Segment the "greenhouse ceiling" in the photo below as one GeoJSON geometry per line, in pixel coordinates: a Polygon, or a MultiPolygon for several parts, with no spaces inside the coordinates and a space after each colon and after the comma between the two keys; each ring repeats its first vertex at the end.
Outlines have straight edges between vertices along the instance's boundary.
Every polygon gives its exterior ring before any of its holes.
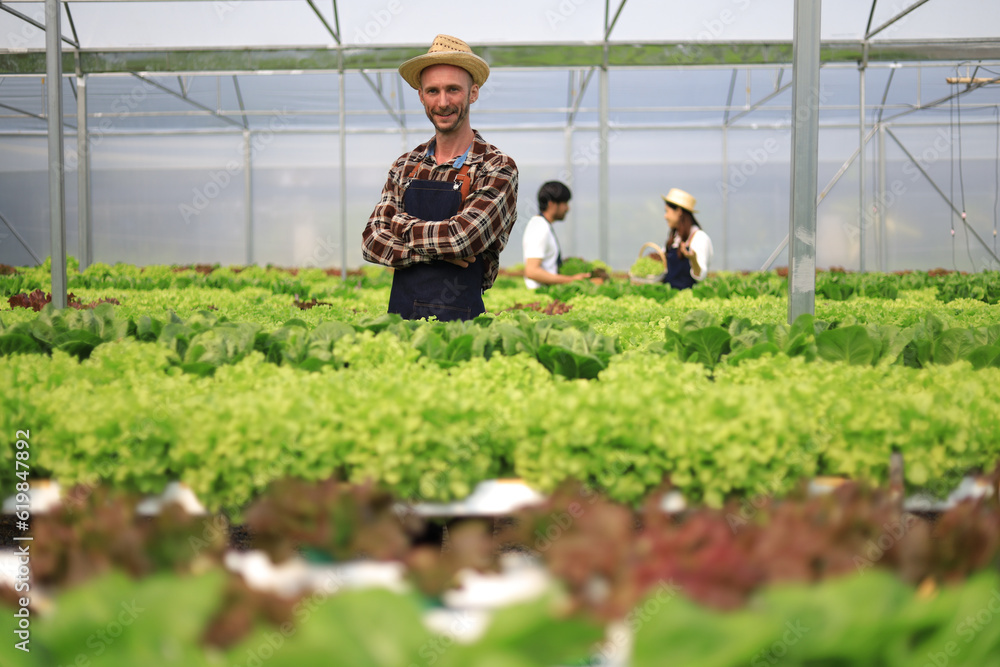
{"type": "MultiPolygon", "coordinates": [[[[61,0],[65,72],[241,72],[394,68],[401,61],[423,52],[436,33],[456,34],[472,44],[495,67],[550,67],[774,64],[791,62],[793,0],[707,0],[697,3],[655,0],[510,0],[502,5],[470,3],[443,13],[428,2],[411,0],[184,0],[61,0]]],[[[824,62],[970,60],[1000,57],[1000,3],[974,0],[827,0],[822,7],[822,58],[824,62]]],[[[44,73],[44,2],[0,2],[0,73],[44,73]]]]}

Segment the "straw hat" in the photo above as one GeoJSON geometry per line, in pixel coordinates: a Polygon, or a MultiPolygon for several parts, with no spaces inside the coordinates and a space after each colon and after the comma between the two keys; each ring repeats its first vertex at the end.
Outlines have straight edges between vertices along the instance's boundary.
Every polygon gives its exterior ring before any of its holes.
{"type": "Polygon", "coordinates": [[[665,202],[673,204],[689,211],[695,213],[698,211],[695,210],[696,200],[693,196],[686,192],[677,188],[671,188],[666,195],[662,197],[665,202]]]}
{"type": "Polygon", "coordinates": [[[447,64],[457,66],[469,72],[475,84],[481,86],[485,83],[489,75],[489,65],[480,57],[474,54],[467,43],[457,38],[439,33],[436,37],[427,53],[410,59],[399,66],[398,71],[405,81],[415,89],[420,90],[420,74],[427,67],[438,64],[447,64]]]}

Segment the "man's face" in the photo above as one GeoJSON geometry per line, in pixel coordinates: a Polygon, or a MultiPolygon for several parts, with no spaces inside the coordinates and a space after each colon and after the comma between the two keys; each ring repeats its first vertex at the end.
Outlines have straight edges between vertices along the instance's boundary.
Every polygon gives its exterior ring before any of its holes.
{"type": "Polygon", "coordinates": [[[421,74],[421,88],[418,94],[427,116],[439,133],[455,132],[468,122],[469,106],[478,99],[479,87],[473,83],[471,75],[462,68],[445,64],[437,64],[424,69],[421,74]]]}
{"type": "Polygon", "coordinates": [[[552,202],[555,208],[553,214],[553,221],[560,221],[564,220],[569,210],[570,206],[568,201],[566,202],[558,203],[552,202]]]}

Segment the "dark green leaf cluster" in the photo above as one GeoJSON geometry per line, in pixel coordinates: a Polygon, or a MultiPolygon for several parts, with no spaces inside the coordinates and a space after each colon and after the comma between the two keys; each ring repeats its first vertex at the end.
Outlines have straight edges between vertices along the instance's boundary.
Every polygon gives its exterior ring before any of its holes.
{"type": "Polygon", "coordinates": [[[171,350],[170,363],[191,374],[211,376],[219,366],[237,363],[256,349],[270,362],[316,372],[324,367],[341,368],[346,364],[333,353],[337,341],[367,331],[377,335],[393,335],[409,343],[423,355],[445,369],[478,357],[488,359],[494,354],[513,355],[523,352],[536,358],[550,372],[571,379],[594,379],[607,366],[610,358],[622,350],[617,338],[596,333],[588,324],[560,318],[532,320],[522,313],[517,320],[495,320],[487,315],[468,322],[433,322],[405,321],[397,315],[388,314],[351,324],[334,321],[323,322],[312,328],[303,320],[293,319],[271,332],[262,332],[257,323],[231,322],[209,311],[200,311],[185,320],[172,313],[164,320],[142,315],[137,322],[116,317],[112,304],[102,304],[91,311],[59,311],[47,306],[36,319],[5,327],[0,319],[0,356],[21,353],[48,353],[57,348],[84,360],[97,345],[130,335],[143,342],[157,342],[171,350]]]}
{"type": "MultiPolygon", "coordinates": [[[[161,265],[142,267],[127,264],[114,264],[94,263],[81,273],[72,265],[67,273],[67,289],[82,289],[80,288],[148,290],[181,289],[188,287],[207,287],[237,291],[250,287],[264,288],[275,294],[297,295],[306,299],[328,278],[323,271],[296,272],[264,267],[208,267],[203,272],[195,268],[161,265]]],[[[36,289],[48,289],[51,284],[48,261],[40,267],[19,270],[17,274],[0,276],[0,296],[6,297],[36,289]]],[[[362,274],[354,283],[368,285],[374,281],[384,282],[385,278],[372,279],[362,274]]],[[[379,270],[379,276],[388,272],[379,270]]]]}
{"type": "Polygon", "coordinates": [[[1000,271],[990,271],[973,274],[948,273],[937,278],[938,299],[947,303],[962,298],[985,302],[992,305],[1000,302],[1000,271]]]}
{"type": "Polygon", "coordinates": [[[559,274],[564,275],[573,275],[581,273],[591,273],[599,269],[607,271],[611,268],[605,263],[599,260],[585,260],[579,257],[570,257],[563,260],[559,268],[559,274]]]}
{"type": "Polygon", "coordinates": [[[626,296],[640,296],[662,303],[667,302],[679,293],[668,284],[632,284],[626,281],[616,280],[597,285],[589,281],[576,281],[569,283],[539,287],[536,291],[541,294],[546,294],[561,301],[566,301],[577,296],[597,296],[616,299],[626,296]]]}
{"type": "Polygon", "coordinates": [[[0,356],[18,353],[50,353],[54,349],[62,350],[80,359],[88,358],[96,346],[122,338],[130,333],[130,321],[117,318],[112,304],[101,304],[92,309],[84,310],[67,309],[59,311],[49,306],[43,309],[35,319],[6,327],[0,319],[0,356]]]}
{"type": "Polygon", "coordinates": [[[1000,326],[945,329],[938,317],[930,315],[915,325],[904,328],[888,325],[823,322],[808,314],[801,315],[791,326],[781,323],[752,324],[747,318],[726,318],[721,324],[707,311],[695,310],[686,315],[678,331],[667,327],[664,343],[649,345],[651,353],[675,354],[683,361],[699,362],[712,369],[719,363],[737,364],[742,361],[780,353],[792,357],[801,356],[810,361],[819,358],[827,361],[869,366],[898,364],[915,368],[923,368],[930,364],[949,364],[961,360],[969,361],[975,369],[1000,366],[1000,326]]]}
{"type": "Polygon", "coordinates": [[[635,608],[656,611],[643,617],[637,612],[634,617],[647,621],[637,625],[632,663],[634,667],[692,664],[763,667],[773,665],[845,665],[875,667],[910,667],[922,665],[987,665],[1000,653],[1000,636],[982,621],[996,622],[996,615],[988,611],[995,602],[1000,575],[986,570],[960,586],[949,586],[930,595],[919,593],[889,573],[873,572],[828,581],[818,585],[781,586],[765,590],[754,602],[753,608],[724,613],[708,610],[681,597],[667,598],[661,589],[635,608]]]}

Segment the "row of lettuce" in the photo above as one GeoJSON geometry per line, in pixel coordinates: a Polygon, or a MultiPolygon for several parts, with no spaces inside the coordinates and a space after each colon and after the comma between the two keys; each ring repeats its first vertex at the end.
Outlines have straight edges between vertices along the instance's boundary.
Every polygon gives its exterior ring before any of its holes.
{"type": "MultiPolygon", "coordinates": [[[[62,351],[81,359],[89,357],[97,346],[130,337],[140,341],[157,343],[169,349],[171,364],[189,373],[212,375],[219,366],[234,364],[256,351],[270,362],[311,371],[327,367],[342,368],[346,365],[336,349],[365,332],[380,336],[395,336],[441,367],[449,368],[476,358],[490,359],[494,355],[528,354],[551,372],[570,379],[594,379],[623,348],[616,337],[600,334],[585,322],[563,317],[531,318],[523,312],[499,318],[487,316],[468,322],[429,322],[403,321],[399,316],[387,314],[354,322],[328,321],[313,325],[299,318],[291,319],[275,330],[265,331],[256,322],[232,322],[212,311],[201,311],[185,319],[171,313],[161,319],[146,315],[135,320],[118,316],[112,304],[101,304],[92,309],[58,311],[47,305],[35,318],[6,325],[0,317],[0,356],[62,351]]],[[[966,361],[975,369],[1000,366],[1000,324],[977,327],[948,327],[934,314],[909,327],[851,322],[826,322],[804,314],[793,323],[756,324],[744,317],[727,316],[720,320],[704,310],[688,311],[677,330],[666,326],[664,338],[647,345],[643,351],[701,363],[710,368],[775,355],[867,366],[901,365],[915,368],[966,361]]]]}
{"type": "MultiPolygon", "coordinates": [[[[572,345],[586,341],[583,331],[552,327],[510,333],[517,345],[533,336],[572,336],[568,353],[551,348],[554,366],[535,356],[496,354],[457,362],[427,351],[472,348],[473,333],[432,343],[448,325],[379,333],[332,325],[319,333],[293,324],[267,340],[282,340],[285,351],[249,351],[241,359],[214,366],[214,373],[186,372],[177,349],[191,323],[175,323],[174,347],[129,336],[96,346],[83,361],[56,347],[51,354],[13,354],[0,358],[0,428],[11,434],[29,428],[39,444],[30,454],[33,478],[52,477],[64,485],[104,478],[123,489],[159,493],[170,479],[185,481],[209,507],[242,506],[276,476],[320,478],[339,472],[352,481],[376,480],[406,498],[464,498],[480,480],[519,476],[536,488],[550,490],[566,479],[581,479],[623,502],[638,502],[667,477],[691,500],[719,506],[727,496],[778,495],[819,474],[885,481],[894,447],[903,453],[910,487],[949,480],[939,495],[950,492],[969,468],[990,468],[1000,455],[1000,369],[989,367],[974,372],[967,361],[918,369],[902,365],[829,363],[785,354],[745,359],[738,364],[688,364],[677,355],[632,351],[611,355],[597,380],[570,379],[572,345]],[[298,365],[266,356],[329,349],[333,364],[317,353],[298,365]]],[[[13,446],[0,448],[0,461],[13,468],[13,446]]],[[[208,343],[189,337],[185,354],[208,343]]]]}
{"type": "Polygon", "coordinates": [[[336,655],[348,665],[388,667],[413,664],[510,667],[592,664],[623,649],[633,667],[669,664],[756,665],[849,665],[988,664],[1000,649],[997,559],[1000,555],[1000,510],[995,499],[963,503],[932,522],[901,511],[897,492],[848,484],[829,495],[692,512],[676,520],[662,513],[656,496],[639,512],[608,501],[585,486],[566,485],[542,504],[519,511],[514,526],[495,536],[492,521],[469,521],[454,527],[449,551],[421,540],[425,525],[414,515],[399,513],[394,497],[367,485],[283,480],[275,484],[246,512],[251,544],[279,563],[298,553],[328,564],[375,560],[400,563],[405,586],[400,590],[353,590],[356,575],[348,567],[320,569],[312,587],[282,594],[256,589],[221,565],[231,533],[225,516],[192,517],[171,506],[151,520],[137,516],[135,500],[101,487],[75,487],[56,511],[33,518],[33,586],[27,608],[24,595],[0,584],[0,630],[19,641],[20,618],[30,617],[30,653],[8,648],[4,664],[201,665],[312,665],[319,655],[336,655]],[[548,583],[531,599],[493,609],[480,636],[464,633],[483,612],[449,603],[463,571],[502,571],[495,541],[535,555],[548,583]],[[425,620],[436,612],[449,620],[444,630],[431,630],[425,620]]]}
{"type": "MultiPolygon", "coordinates": [[[[378,266],[366,266],[342,279],[339,271],[319,268],[289,269],[254,266],[185,266],[155,265],[143,267],[127,264],[94,263],[80,272],[77,261],[70,259],[67,282],[69,288],[152,290],[206,287],[238,291],[250,287],[265,288],[276,294],[296,295],[303,299],[340,295],[358,288],[386,287],[391,284],[391,273],[378,266]]],[[[895,274],[867,273],[817,272],[815,288],[817,297],[837,301],[858,297],[896,299],[903,290],[935,289],[938,300],[947,303],[959,299],[970,299],[995,305],[1000,299],[1000,271],[988,271],[972,274],[936,270],[899,272],[895,274]]],[[[770,296],[788,297],[788,282],[785,274],[773,272],[718,272],[696,285],[692,291],[698,299],[770,296]]],[[[623,295],[638,295],[665,302],[679,293],[665,284],[631,284],[628,279],[618,278],[597,284],[587,281],[544,287],[540,291],[562,301],[581,294],[617,298],[623,295]]],[[[52,286],[49,259],[37,267],[8,267],[7,275],[0,275],[0,295],[4,298],[38,289],[47,290],[52,286]]],[[[518,275],[501,275],[495,288],[524,286],[518,275]]]]}

